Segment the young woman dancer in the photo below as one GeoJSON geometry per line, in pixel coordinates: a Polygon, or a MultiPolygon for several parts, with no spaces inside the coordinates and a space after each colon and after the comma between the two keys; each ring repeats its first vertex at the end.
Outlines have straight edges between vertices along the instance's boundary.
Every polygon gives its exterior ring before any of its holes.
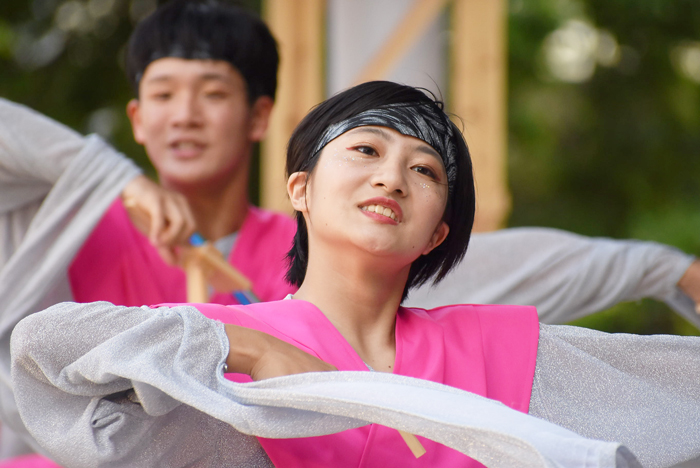
{"type": "Polygon", "coordinates": [[[13,385],[22,420],[45,451],[67,466],[444,466],[480,466],[465,453],[491,466],[639,466],[624,444],[647,466],[667,466],[700,455],[700,339],[687,337],[612,335],[571,327],[538,325],[534,307],[457,305],[425,311],[400,307],[411,288],[433,279],[438,282],[465,255],[474,215],[474,187],[468,150],[461,134],[438,103],[417,89],[383,81],[359,85],[322,103],[305,118],[290,140],[287,163],[289,196],[297,213],[298,230],[290,254],[289,280],[300,288],[289,300],[247,306],[171,305],[137,308],[117,307],[107,303],[61,304],[22,320],[13,333],[13,385]],[[403,442],[414,437],[386,426],[418,434],[426,453],[417,459],[403,442]],[[523,413],[542,418],[600,442],[593,442],[523,413]]]}

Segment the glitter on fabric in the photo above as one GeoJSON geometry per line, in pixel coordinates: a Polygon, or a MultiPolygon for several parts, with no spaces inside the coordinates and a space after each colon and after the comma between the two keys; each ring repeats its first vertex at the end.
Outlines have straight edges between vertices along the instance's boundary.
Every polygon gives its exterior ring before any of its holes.
{"type": "Polygon", "coordinates": [[[529,413],[574,431],[586,437],[621,442],[633,453],[644,467],[664,467],[700,457],[700,386],[698,378],[700,371],[700,337],[687,337],[664,335],[643,336],[628,334],[610,334],[579,327],[545,325],[541,324],[537,360],[529,413]]]}
{"type": "MultiPolygon", "coordinates": [[[[435,440],[458,450],[494,468],[528,467],[532,468],[571,467],[639,467],[634,458],[621,444],[585,439],[568,430],[511,409],[498,402],[440,384],[381,372],[331,372],[299,374],[246,384],[229,383],[220,371],[228,353],[228,341],[222,324],[205,318],[198,310],[188,306],[155,309],[114,306],[106,302],[87,304],[60,304],[24,319],[13,332],[13,380],[22,418],[48,453],[65,466],[93,466],[109,462],[118,466],[209,466],[270,466],[254,435],[270,438],[309,437],[377,423],[435,440]],[[109,396],[133,388],[139,400],[109,396]],[[75,330],[81,330],[81,340],[75,340],[75,330]]],[[[663,454],[665,441],[662,437],[655,444],[663,454]]]]}
{"type": "Polygon", "coordinates": [[[384,106],[376,109],[367,110],[345,120],[329,126],[319,140],[315,147],[314,154],[318,153],[331,141],[346,132],[354,128],[364,126],[381,126],[391,128],[404,135],[417,138],[428,144],[440,154],[447,174],[448,190],[452,192],[457,176],[456,154],[457,150],[453,141],[454,133],[453,126],[446,114],[435,105],[412,103],[403,103],[384,106]]]}

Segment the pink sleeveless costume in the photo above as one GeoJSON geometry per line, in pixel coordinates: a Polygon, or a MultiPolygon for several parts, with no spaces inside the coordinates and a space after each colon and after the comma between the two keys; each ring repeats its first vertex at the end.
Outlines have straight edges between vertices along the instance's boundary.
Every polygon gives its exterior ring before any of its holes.
{"type": "MultiPolygon", "coordinates": [[[[168,302],[186,302],[186,278],[182,269],[166,264],[144,235],[133,226],[119,198],[112,205],[86,242],[74,260],[69,270],[71,287],[75,302],[107,301],[116,305],[137,306],[168,302]]],[[[241,228],[228,260],[253,282],[253,292],[263,301],[281,299],[296,290],[283,280],[287,269],[285,257],[291,245],[296,228],[294,221],[285,215],[270,212],[251,206],[241,228]]],[[[216,294],[211,298],[211,302],[223,304],[237,304],[236,299],[229,294],[216,294]]]]}
{"type": "MultiPolygon", "coordinates": [[[[516,410],[527,413],[536,362],[539,328],[535,307],[482,305],[455,305],[428,310],[399,307],[395,329],[396,343],[395,373],[442,383],[499,401],[516,410]]],[[[389,466],[416,467],[453,467],[474,468],[482,465],[457,451],[427,439],[418,437],[427,452],[416,460],[396,430],[374,424],[321,437],[286,439],[257,438],[274,464],[281,468],[322,467],[357,468],[385,468],[389,466]]],[[[285,341],[335,366],[342,371],[369,371],[364,362],[320,310],[310,303],[296,300],[241,305],[197,304],[193,305],[209,318],[262,331],[285,341]]],[[[50,460],[35,457],[16,459],[16,463],[0,464],[1,468],[57,468],[50,460]]],[[[239,382],[249,382],[251,377],[240,374],[225,374],[228,379],[239,382]]]]}
{"type": "MultiPolygon", "coordinates": [[[[397,317],[395,373],[442,383],[498,400],[519,411],[527,412],[537,352],[538,326],[536,311],[531,307],[462,305],[429,310],[399,308],[397,317]]],[[[69,274],[76,302],[106,300],[118,305],[136,306],[166,302],[185,302],[185,277],[181,270],[164,263],[145,237],[133,227],[120,201],[116,201],[93,232],[71,266],[69,274]]],[[[428,453],[416,460],[396,430],[378,425],[369,426],[320,437],[292,439],[258,439],[276,467],[351,467],[422,466],[477,467],[481,465],[455,450],[423,438],[419,438],[428,453]]],[[[340,370],[366,371],[367,367],[347,342],[318,309],[307,301],[288,301],[229,307],[213,304],[197,304],[197,308],[208,317],[260,330],[284,340],[334,365],[340,370]]],[[[285,257],[296,228],[291,219],[251,207],[228,260],[253,281],[255,294],[264,301],[282,298],[294,289],[284,281],[285,257]]],[[[30,455],[0,462],[0,468],[58,468],[51,460],[35,455],[30,455]]],[[[235,298],[220,293],[212,298],[212,303],[235,304],[235,298]]],[[[229,379],[242,382],[251,381],[248,376],[228,374],[229,379]]]]}
{"type": "MultiPolygon", "coordinates": [[[[166,302],[186,302],[186,279],[183,270],[166,264],[149,241],[131,222],[121,200],[117,199],[110,207],[76,256],[69,269],[69,278],[75,302],[107,301],[116,305],[137,306],[166,302]]],[[[281,299],[296,290],[285,281],[284,276],[287,270],[285,257],[291,245],[296,228],[294,221],[289,217],[250,206],[228,260],[232,264],[253,282],[253,293],[263,301],[281,299]]],[[[0,461],[0,468],[53,468],[59,466],[39,455],[28,455],[0,461]]],[[[215,294],[210,301],[221,304],[238,304],[237,300],[230,294],[215,294]]]]}
{"type": "MultiPolygon", "coordinates": [[[[535,368],[539,330],[535,307],[480,305],[456,305],[431,310],[399,308],[396,325],[396,356],[394,373],[442,383],[499,401],[516,410],[527,413],[535,368]]],[[[418,438],[427,451],[421,458],[415,458],[397,431],[380,425],[367,426],[321,437],[289,439],[258,439],[276,467],[301,467],[318,468],[325,467],[360,468],[397,466],[408,467],[477,467],[482,465],[457,451],[424,438],[418,438]]],[[[285,341],[335,366],[340,370],[367,371],[367,367],[359,356],[317,307],[305,301],[290,300],[277,302],[225,307],[213,304],[195,304],[197,308],[209,318],[262,331],[285,341]]],[[[240,382],[250,382],[250,377],[239,374],[226,374],[229,379],[240,382]]]]}

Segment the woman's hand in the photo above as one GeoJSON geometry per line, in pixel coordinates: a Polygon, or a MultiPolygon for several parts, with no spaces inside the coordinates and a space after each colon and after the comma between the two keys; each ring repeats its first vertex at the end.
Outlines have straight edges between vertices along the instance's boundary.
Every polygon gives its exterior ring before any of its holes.
{"type": "Polygon", "coordinates": [[[138,176],[125,187],[121,194],[124,205],[132,221],[138,229],[148,235],[150,241],[158,250],[162,258],[169,264],[176,264],[177,259],[175,247],[179,245],[187,244],[188,239],[196,229],[194,217],[184,197],[179,193],[165,189],[144,176],[138,176]]]}
{"type": "Polygon", "coordinates": [[[226,323],[225,328],[229,341],[229,354],[227,360],[228,371],[250,375],[254,381],[287,375],[309,372],[336,371],[337,368],[281,340],[262,332],[226,323]]]}

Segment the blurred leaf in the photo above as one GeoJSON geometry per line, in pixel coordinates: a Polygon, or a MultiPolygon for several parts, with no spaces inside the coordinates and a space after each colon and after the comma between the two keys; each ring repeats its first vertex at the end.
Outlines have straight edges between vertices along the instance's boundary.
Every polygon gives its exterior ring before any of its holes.
{"type": "Polygon", "coordinates": [[[0,20],[0,58],[5,59],[9,59],[12,55],[13,46],[15,38],[14,32],[10,25],[1,19],[0,20]]]}

